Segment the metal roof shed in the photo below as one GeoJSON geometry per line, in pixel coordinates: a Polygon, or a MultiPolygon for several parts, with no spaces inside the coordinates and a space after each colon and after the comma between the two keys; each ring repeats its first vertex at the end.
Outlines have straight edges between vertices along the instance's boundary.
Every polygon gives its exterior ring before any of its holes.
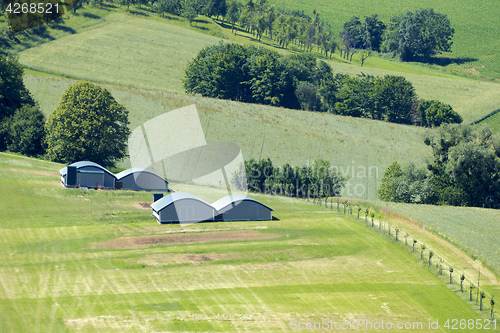
{"type": "Polygon", "coordinates": [[[121,183],[121,189],[129,190],[142,191],[168,191],[168,182],[163,178],[157,174],[149,170],[140,168],[130,168],[115,175],[117,183],[121,183]]]}
{"type": "Polygon", "coordinates": [[[244,195],[229,195],[216,201],[212,205],[217,211],[217,219],[224,221],[251,221],[272,220],[272,213],[273,209],[261,203],[254,199],[244,195]]]}
{"type": "Polygon", "coordinates": [[[61,175],[61,181],[65,187],[77,187],[98,188],[102,187],[107,188],[114,188],[115,186],[116,177],[108,170],[100,165],[96,163],[88,161],[80,161],[71,164],[63,168],[59,171],[61,175]],[[68,184],[68,167],[75,167],[77,175],[76,180],[76,184],[68,184]]]}
{"type": "Polygon", "coordinates": [[[212,206],[203,200],[189,193],[178,192],[172,193],[154,202],[151,206],[153,210],[152,215],[156,218],[159,223],[191,223],[213,221],[216,211],[212,206]]]}

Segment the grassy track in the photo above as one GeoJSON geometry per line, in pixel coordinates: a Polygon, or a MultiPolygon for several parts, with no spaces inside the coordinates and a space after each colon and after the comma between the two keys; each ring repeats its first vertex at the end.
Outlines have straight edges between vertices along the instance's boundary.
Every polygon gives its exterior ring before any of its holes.
{"type": "MultiPolygon", "coordinates": [[[[152,90],[183,93],[182,79],[187,62],[194,57],[202,47],[219,42],[221,39],[170,24],[166,24],[167,20],[140,19],[126,14],[112,14],[107,16],[105,22],[94,27],[21,52],[20,57],[21,63],[31,69],[87,80],[152,90]]],[[[500,106],[498,99],[499,84],[469,80],[440,73],[419,65],[410,65],[387,61],[377,58],[368,58],[366,67],[338,62],[331,62],[334,71],[354,75],[362,72],[375,75],[384,75],[388,74],[403,75],[413,83],[419,96],[425,99],[437,99],[450,104],[458,112],[463,116],[465,122],[470,122],[478,119],[500,106]]],[[[246,40],[240,38],[236,38],[241,42],[246,40]]]]}
{"type": "Polygon", "coordinates": [[[340,0],[333,3],[328,0],[321,0],[312,2],[308,0],[295,0],[291,1],[277,0],[269,1],[280,7],[284,7],[288,9],[301,9],[312,16],[312,10],[316,9],[323,19],[331,23],[334,31],[341,31],[343,23],[347,21],[354,15],[361,17],[376,14],[385,22],[393,15],[424,8],[433,8],[438,12],[446,14],[455,30],[454,42],[450,56],[460,58],[471,58],[475,61],[465,63],[461,65],[450,65],[450,71],[459,66],[472,72],[479,72],[493,78],[498,78],[500,73],[500,25],[498,19],[500,12],[500,2],[485,0],[466,0],[459,3],[452,0],[433,1],[429,0],[419,0],[408,2],[397,2],[386,0],[377,1],[375,6],[373,1],[358,1],[340,0]]]}
{"type": "Polygon", "coordinates": [[[388,203],[389,210],[404,215],[424,226],[428,229],[432,230],[445,239],[461,247],[470,255],[478,258],[488,265],[497,275],[500,275],[500,250],[498,246],[498,236],[500,232],[500,224],[499,222],[500,214],[497,210],[489,209],[456,207],[402,204],[388,203]]]}
{"type": "Polygon", "coordinates": [[[0,327],[7,331],[104,331],[108,332],[169,331],[288,331],[291,318],[301,321],[363,319],[373,321],[409,322],[439,320],[441,328],[447,318],[480,318],[470,307],[436,278],[413,260],[409,253],[359,224],[315,205],[283,198],[256,197],[274,208],[279,221],[267,222],[196,224],[186,227],[158,225],[145,209],[138,208],[137,203],[149,200],[150,194],[121,191],[88,191],[64,189],[57,182],[57,164],[0,154],[1,193],[10,193],[0,201],[0,209],[8,214],[1,219],[0,250],[4,254],[0,260],[0,327]],[[271,239],[198,243],[158,244],[141,249],[92,248],[92,244],[118,238],[181,232],[195,232],[202,235],[221,230],[246,230],[277,235],[271,239]]]}

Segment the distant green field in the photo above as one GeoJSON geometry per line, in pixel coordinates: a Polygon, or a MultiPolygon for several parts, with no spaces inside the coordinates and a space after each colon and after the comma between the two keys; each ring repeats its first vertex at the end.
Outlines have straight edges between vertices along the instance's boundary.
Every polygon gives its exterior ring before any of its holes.
{"type": "MultiPolygon", "coordinates": [[[[389,210],[407,217],[439,235],[443,238],[463,249],[468,254],[473,257],[477,257],[481,260],[498,276],[500,275],[500,247],[498,247],[498,235],[500,235],[500,213],[494,209],[488,209],[467,207],[440,206],[388,203],[387,206],[389,210]]],[[[379,205],[385,209],[385,203],[379,205]]]]}
{"type": "Polygon", "coordinates": [[[498,245],[498,237],[500,234],[500,211],[492,209],[441,206],[388,203],[388,209],[397,213],[405,216],[423,225],[428,229],[432,230],[438,234],[443,238],[465,250],[471,256],[480,258],[498,277],[500,274],[500,248],[498,245]]]}
{"type": "MultiPolygon", "coordinates": [[[[406,164],[411,162],[422,163],[430,156],[430,149],[423,142],[425,129],[413,126],[405,126],[377,121],[278,108],[169,93],[150,92],[127,88],[108,86],[116,100],[126,106],[130,113],[131,129],[156,116],[177,108],[193,104],[197,106],[205,133],[208,142],[223,141],[239,144],[245,159],[257,159],[269,157],[277,165],[288,163],[295,165],[304,165],[318,159],[328,160],[341,173],[351,179],[344,196],[374,200],[380,181],[387,166],[396,160],[406,164]]],[[[55,109],[63,92],[74,81],[33,76],[25,76],[26,85],[40,103],[43,111],[47,116],[55,109]]]]}
{"type": "MultiPolygon", "coordinates": [[[[209,36],[184,28],[150,19],[140,19],[126,14],[113,14],[106,17],[106,22],[76,34],[63,37],[37,47],[30,48],[20,53],[21,63],[31,69],[87,80],[151,90],[174,92],[183,92],[182,80],[187,63],[205,46],[218,43],[221,39],[209,36]]],[[[498,96],[499,84],[469,80],[442,74],[417,65],[408,65],[395,62],[384,61],[379,58],[368,58],[367,64],[376,67],[388,68],[383,70],[336,62],[331,62],[334,71],[354,75],[362,72],[375,75],[395,74],[407,77],[414,85],[419,96],[428,99],[437,99],[450,104],[458,112],[463,116],[465,122],[470,122],[480,118],[500,106],[498,96]]]]}
{"type": "Polygon", "coordinates": [[[364,226],[321,207],[303,201],[263,196],[254,196],[272,208],[279,221],[193,224],[189,226],[158,225],[147,209],[140,208],[139,202],[151,202],[150,193],[65,189],[59,183],[57,171],[62,165],[2,154],[0,158],[0,193],[10,193],[0,201],[2,213],[0,240],[0,325],[4,332],[63,332],[240,331],[291,331],[290,321],[326,321],[341,322],[358,319],[373,322],[422,322],[422,326],[404,330],[408,332],[428,331],[428,322],[439,320],[439,329],[432,332],[445,332],[443,325],[450,318],[480,319],[479,315],[456,294],[457,284],[451,290],[414,260],[410,253],[364,226]],[[142,237],[176,237],[174,242],[149,244],[142,247],[135,246],[142,237]],[[210,237],[223,234],[228,240],[210,241],[210,237]],[[185,236],[197,241],[187,242],[185,236]]]}
{"type": "Polygon", "coordinates": [[[497,113],[487,118],[478,124],[481,125],[485,125],[494,133],[500,133],[500,112],[497,113]]]}
{"type": "Polygon", "coordinates": [[[331,23],[334,31],[340,32],[344,23],[354,16],[362,17],[374,14],[378,14],[383,21],[388,22],[393,15],[424,8],[432,8],[441,13],[446,14],[455,30],[454,42],[451,54],[445,55],[458,58],[472,58],[473,62],[467,62],[459,66],[472,72],[477,71],[493,78],[500,78],[500,22],[497,18],[500,14],[500,2],[495,0],[466,0],[458,2],[451,0],[434,1],[430,0],[400,1],[380,0],[375,3],[369,0],[357,1],[341,0],[333,2],[328,0],[319,0],[313,2],[309,0],[295,0],[291,1],[279,0],[269,0],[280,8],[284,7],[290,10],[297,9],[303,10],[311,16],[314,8],[319,12],[322,19],[331,23]]]}

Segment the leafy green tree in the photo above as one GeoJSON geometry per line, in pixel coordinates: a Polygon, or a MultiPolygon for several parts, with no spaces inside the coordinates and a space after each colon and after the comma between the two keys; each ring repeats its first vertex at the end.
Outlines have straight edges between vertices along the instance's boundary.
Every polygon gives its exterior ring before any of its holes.
{"type": "Polygon", "coordinates": [[[247,60],[255,50],[238,44],[229,44],[221,43],[203,48],[193,60],[188,64],[185,75],[184,86],[187,93],[197,93],[209,97],[236,100],[246,102],[251,102],[250,85],[247,83],[251,78],[248,73],[247,60]]]}
{"type": "Polygon", "coordinates": [[[411,120],[412,108],[417,98],[413,85],[402,76],[387,75],[382,78],[377,79],[375,86],[374,98],[376,99],[376,108],[377,110],[373,118],[378,119],[383,115],[388,121],[397,123],[410,124],[411,120]]]}
{"type": "Polygon", "coordinates": [[[310,111],[313,110],[319,110],[321,106],[320,103],[320,99],[315,85],[303,81],[299,83],[295,92],[302,109],[310,111]]]}
{"type": "Polygon", "coordinates": [[[344,23],[343,30],[341,33],[341,37],[342,37],[346,46],[348,43],[351,48],[363,48],[364,35],[363,26],[358,16],[353,16],[350,20],[344,23]]]}
{"type": "Polygon", "coordinates": [[[449,159],[446,165],[445,172],[449,174],[451,179],[464,194],[466,199],[466,205],[470,206],[496,208],[500,206],[500,159],[496,156],[491,148],[474,141],[460,143],[456,146],[450,148],[448,155],[449,159]]]}
{"type": "MultiPolygon", "coordinates": [[[[177,16],[181,15],[181,9],[182,9],[180,0],[158,0],[156,3],[156,12],[162,14],[162,17],[164,17],[164,13],[166,12],[170,14],[177,15],[177,16]]],[[[127,1],[131,1],[129,0],[124,0],[127,1]]]]}
{"type": "Polygon", "coordinates": [[[383,35],[386,28],[385,23],[380,20],[376,14],[365,17],[364,27],[363,42],[363,48],[365,48],[376,51],[380,51],[380,47],[383,40],[383,35]]]}
{"type": "Polygon", "coordinates": [[[344,77],[342,84],[336,95],[336,101],[334,108],[334,112],[341,115],[356,117],[364,117],[378,119],[379,117],[373,113],[375,113],[375,109],[373,96],[374,82],[375,78],[372,76],[363,76],[359,77],[344,77]]]}
{"type": "Polygon", "coordinates": [[[47,155],[51,160],[63,163],[70,163],[81,160],[89,160],[105,166],[113,166],[115,162],[126,156],[126,144],[129,133],[128,124],[128,111],[121,105],[117,103],[108,90],[89,82],[80,82],[69,87],[63,95],[59,104],[56,109],[50,116],[46,124],[47,138],[47,155]]]}
{"type": "Polygon", "coordinates": [[[394,201],[396,194],[396,189],[397,189],[396,185],[395,180],[402,175],[402,169],[399,163],[396,161],[391,164],[386,170],[381,181],[381,185],[377,193],[380,200],[387,201],[394,201]]]}
{"type": "Polygon", "coordinates": [[[458,113],[454,111],[450,105],[442,103],[438,101],[434,100],[423,100],[419,102],[417,109],[421,119],[422,126],[437,127],[444,123],[462,123],[462,117],[458,113]]]}
{"type": "Polygon", "coordinates": [[[191,25],[194,20],[199,14],[201,12],[202,6],[201,2],[198,0],[182,0],[181,5],[181,15],[188,20],[190,25],[191,25]]]}
{"type": "Polygon", "coordinates": [[[229,5],[228,10],[226,15],[226,19],[231,23],[232,27],[232,33],[236,22],[238,22],[240,17],[242,4],[237,0],[233,0],[229,5]]]}
{"type": "Polygon", "coordinates": [[[401,60],[406,61],[415,60],[419,55],[425,58],[427,58],[439,52],[447,52],[451,50],[452,40],[454,31],[446,15],[435,12],[433,9],[424,9],[413,12],[408,12],[404,15],[393,17],[387,35],[386,47],[387,51],[393,51],[400,56],[401,60]]]}
{"type": "Polygon", "coordinates": [[[28,89],[24,86],[23,77],[23,71],[22,67],[14,57],[5,55],[0,53],[0,149],[6,149],[9,142],[9,137],[11,118],[19,108],[25,105],[34,106],[35,103],[28,89]]]}
{"type": "Polygon", "coordinates": [[[38,107],[25,104],[15,112],[10,125],[10,143],[7,148],[11,151],[16,152],[29,156],[39,156],[45,153],[44,147],[45,131],[45,117],[38,107]]]}

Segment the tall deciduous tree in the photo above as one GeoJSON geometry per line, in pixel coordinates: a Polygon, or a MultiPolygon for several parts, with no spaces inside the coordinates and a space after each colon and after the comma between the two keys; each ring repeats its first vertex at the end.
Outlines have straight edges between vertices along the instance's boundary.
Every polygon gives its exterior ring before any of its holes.
{"type": "Polygon", "coordinates": [[[0,149],[5,149],[9,143],[9,137],[11,118],[18,109],[25,105],[33,106],[36,104],[28,90],[24,85],[23,78],[23,71],[22,67],[16,59],[10,56],[5,55],[0,53],[0,149]]]}
{"type": "Polygon", "coordinates": [[[237,0],[233,0],[229,5],[228,12],[227,10],[226,18],[228,19],[232,26],[232,33],[236,22],[238,22],[240,17],[242,4],[237,0]]]}
{"type": "Polygon", "coordinates": [[[128,124],[128,112],[122,105],[118,104],[108,90],[97,85],[87,82],[81,82],[69,87],[64,94],[57,108],[50,116],[46,125],[47,134],[48,156],[51,160],[64,163],[70,163],[80,160],[89,160],[107,166],[113,166],[115,162],[126,156],[126,144],[129,133],[128,124]]]}
{"type": "Polygon", "coordinates": [[[393,17],[387,34],[386,49],[389,51],[393,51],[400,56],[401,60],[406,61],[415,60],[418,55],[427,58],[439,52],[447,52],[451,50],[452,42],[454,31],[446,15],[435,12],[433,9],[425,9],[414,12],[408,12],[401,16],[393,17]]]}

